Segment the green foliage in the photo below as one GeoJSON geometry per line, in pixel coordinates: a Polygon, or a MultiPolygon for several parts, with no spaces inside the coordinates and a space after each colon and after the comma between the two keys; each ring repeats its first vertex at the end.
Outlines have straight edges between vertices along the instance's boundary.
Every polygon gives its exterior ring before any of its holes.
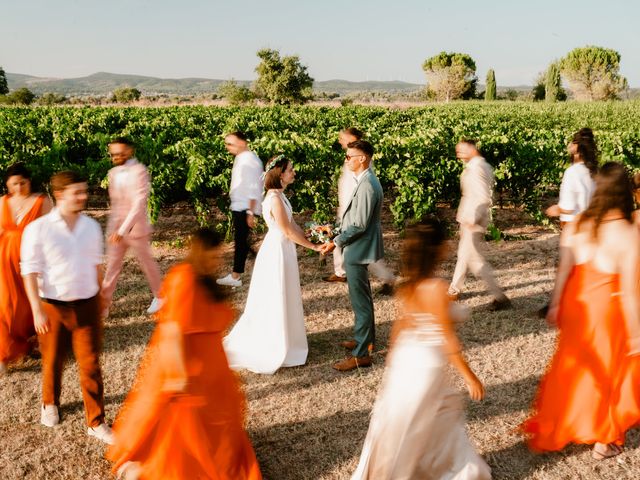
{"type": "Polygon", "coordinates": [[[561,80],[560,67],[558,62],[552,62],[549,66],[545,74],[545,99],[547,102],[564,101],[567,97],[566,93],[561,85],[561,80]]]}
{"type": "Polygon", "coordinates": [[[49,92],[44,94],[38,98],[38,104],[43,105],[47,105],[49,106],[64,103],[68,100],[64,95],[49,92]]]}
{"type": "Polygon", "coordinates": [[[25,87],[17,89],[9,94],[0,96],[0,104],[19,105],[29,105],[33,102],[36,97],[35,94],[25,87]]]}
{"type": "Polygon", "coordinates": [[[254,100],[255,96],[251,90],[246,86],[240,85],[233,79],[230,80],[225,82],[218,87],[218,94],[227,100],[231,105],[239,105],[248,103],[254,100]]]}
{"type": "Polygon", "coordinates": [[[495,76],[495,73],[493,69],[489,69],[487,73],[486,83],[486,87],[484,99],[489,101],[496,100],[497,96],[497,88],[495,76]]]}
{"type": "Polygon", "coordinates": [[[9,90],[5,72],[2,66],[0,66],[0,95],[5,95],[9,93],[9,90]]]}
{"type": "Polygon", "coordinates": [[[313,98],[312,89],[314,80],[307,72],[307,67],[301,64],[298,56],[281,56],[277,50],[263,49],[257,52],[260,61],[255,70],[259,76],[253,85],[258,96],[273,104],[285,105],[305,103],[313,98]]]}
{"type": "Polygon", "coordinates": [[[432,92],[437,100],[447,101],[463,98],[471,98],[475,95],[475,91],[477,82],[475,61],[468,55],[461,53],[448,53],[443,51],[439,54],[426,60],[423,64],[423,68],[427,78],[427,90],[432,92]]]}
{"type": "Polygon", "coordinates": [[[141,91],[135,88],[120,88],[113,91],[113,101],[126,104],[139,100],[141,96],[141,91]]]}
{"type": "MultiPolygon", "coordinates": [[[[472,101],[406,109],[354,106],[338,107],[225,107],[179,106],[160,108],[107,107],[78,107],[0,108],[0,173],[12,162],[22,160],[30,166],[37,182],[44,182],[57,170],[73,168],[85,174],[93,187],[100,186],[111,165],[106,153],[109,139],[117,135],[127,135],[137,142],[137,157],[148,166],[152,179],[150,213],[156,219],[161,206],[184,200],[191,201],[202,224],[211,222],[210,206],[214,204],[226,213],[229,207],[228,191],[233,160],[224,147],[223,133],[237,129],[246,131],[252,140],[250,146],[263,160],[281,152],[291,158],[297,171],[296,181],[291,186],[291,201],[296,211],[309,211],[317,223],[333,219],[337,202],[337,180],[343,165],[343,151],[334,147],[339,130],[346,125],[359,125],[375,147],[374,165],[397,225],[434,211],[438,203],[445,202],[455,206],[459,198],[459,177],[463,166],[455,159],[454,146],[461,137],[477,138],[482,152],[495,169],[497,197],[504,202],[523,206],[537,218],[541,218],[540,209],[542,198],[558,189],[563,170],[567,167],[566,146],[572,133],[587,125],[594,130],[602,161],[620,161],[637,170],[640,166],[640,102],[600,103],[542,103],[472,101]]],[[[224,232],[230,223],[215,226],[224,232]]]]}
{"type": "Polygon", "coordinates": [[[621,92],[627,88],[626,79],[619,74],[621,56],[616,50],[595,46],[587,46],[573,50],[560,61],[561,74],[566,78],[570,89],[577,100],[605,100],[616,99],[621,92]]]}

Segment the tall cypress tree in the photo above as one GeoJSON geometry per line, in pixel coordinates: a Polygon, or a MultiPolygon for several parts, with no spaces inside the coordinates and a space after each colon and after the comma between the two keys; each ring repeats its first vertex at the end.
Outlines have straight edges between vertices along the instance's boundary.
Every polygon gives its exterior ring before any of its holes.
{"type": "Polygon", "coordinates": [[[560,70],[558,65],[555,61],[554,63],[550,64],[547,70],[545,78],[545,100],[548,102],[555,102],[561,99],[562,95],[561,80],[560,70]]]}
{"type": "Polygon", "coordinates": [[[9,93],[9,90],[7,81],[4,69],[0,65],[0,94],[4,95],[5,94],[9,93]]]}
{"type": "Polygon", "coordinates": [[[497,89],[495,77],[495,73],[493,69],[489,69],[487,73],[486,81],[485,100],[496,100],[497,94],[497,89]]]}

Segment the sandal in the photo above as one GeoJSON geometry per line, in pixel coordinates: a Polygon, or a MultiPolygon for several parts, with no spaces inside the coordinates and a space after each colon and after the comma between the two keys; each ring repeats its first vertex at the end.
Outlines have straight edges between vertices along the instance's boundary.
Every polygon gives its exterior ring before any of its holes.
{"type": "Polygon", "coordinates": [[[595,445],[592,451],[592,457],[597,460],[603,460],[617,456],[624,452],[623,447],[615,444],[611,443],[606,445],[606,449],[604,452],[598,451],[595,445]]]}

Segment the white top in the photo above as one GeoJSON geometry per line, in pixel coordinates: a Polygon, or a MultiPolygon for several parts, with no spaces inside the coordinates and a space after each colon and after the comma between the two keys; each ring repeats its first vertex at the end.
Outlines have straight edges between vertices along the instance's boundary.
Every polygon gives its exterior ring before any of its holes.
{"type": "Polygon", "coordinates": [[[595,188],[595,183],[588,169],[583,162],[573,164],[565,170],[560,188],[559,207],[563,210],[571,211],[571,214],[560,214],[560,220],[564,222],[572,222],[578,214],[582,213],[588,207],[595,188]]]}
{"type": "Polygon", "coordinates": [[[472,158],[466,163],[460,179],[461,191],[462,195],[458,209],[456,219],[458,223],[476,227],[479,231],[485,229],[488,225],[492,203],[493,190],[495,181],[493,169],[489,163],[481,156],[477,156],[472,158]]]}
{"type": "Polygon", "coordinates": [[[254,152],[248,150],[236,155],[234,162],[232,172],[230,189],[231,207],[231,211],[244,211],[249,209],[250,200],[255,200],[254,214],[261,214],[261,200],[264,187],[264,183],[262,177],[264,170],[262,162],[254,152]]]}
{"type": "Polygon", "coordinates": [[[129,169],[125,167],[128,167],[134,165],[138,162],[136,158],[129,158],[124,164],[115,167],[114,176],[113,174],[114,186],[116,188],[120,188],[126,185],[127,179],[129,175],[129,169]]]}
{"type": "Polygon", "coordinates": [[[56,207],[50,213],[35,220],[25,228],[21,243],[21,272],[23,276],[34,273],[38,274],[39,294],[43,298],[65,301],[71,301],[91,298],[99,292],[98,276],[96,266],[103,264],[103,236],[98,222],[83,214],[80,215],[72,232],[68,227],[56,207]]]}
{"type": "MultiPolygon", "coordinates": [[[[359,177],[356,177],[353,172],[347,167],[345,162],[338,183],[338,199],[339,203],[337,213],[338,222],[340,221],[353,195],[355,189],[359,181],[359,177]]],[[[369,168],[373,172],[375,173],[373,166],[373,162],[371,162],[369,168]]],[[[363,171],[360,176],[364,173],[363,171]]]]}

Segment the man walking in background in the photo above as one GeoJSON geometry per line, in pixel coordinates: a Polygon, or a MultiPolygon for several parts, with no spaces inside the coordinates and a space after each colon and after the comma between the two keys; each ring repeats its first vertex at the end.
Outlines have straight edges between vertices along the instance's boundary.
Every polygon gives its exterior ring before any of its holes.
{"type": "Polygon", "coordinates": [[[146,277],[154,297],[146,313],[155,314],[161,306],[159,295],[161,280],[161,273],[152,253],[150,242],[152,228],[149,221],[147,209],[151,183],[147,168],[135,158],[135,145],[125,137],[117,137],[109,145],[109,153],[114,167],[108,172],[109,186],[109,195],[111,211],[107,225],[107,266],[102,289],[102,316],[107,317],[118,278],[122,270],[124,257],[128,249],[132,248],[142,270],[146,277]]]}
{"type": "Polygon", "coordinates": [[[42,356],[42,390],[41,423],[50,428],[58,424],[63,367],[71,346],[78,366],[89,435],[109,444],[113,443],[112,431],[104,422],[104,403],[103,384],[99,359],[102,346],[103,327],[100,312],[99,294],[103,259],[103,241],[101,228],[97,222],[83,214],[87,199],[87,184],[76,172],[65,171],[54,175],[51,180],[51,187],[57,206],[49,213],[34,221],[25,228],[21,248],[21,271],[32,312],[42,356]]]}
{"type": "Polygon", "coordinates": [[[261,214],[261,201],[264,188],[262,175],[264,171],[263,163],[256,154],[249,149],[246,135],[242,132],[236,131],[225,136],[224,140],[227,151],[235,157],[232,172],[230,190],[231,208],[234,231],[234,263],[232,272],[224,277],[216,280],[218,284],[234,287],[238,287],[242,285],[241,275],[244,271],[247,256],[250,250],[249,239],[250,229],[255,228],[256,216],[261,214]]]}
{"type": "Polygon", "coordinates": [[[460,180],[462,197],[458,209],[456,219],[460,226],[460,236],[457,261],[453,277],[448,293],[452,299],[457,299],[464,285],[467,268],[477,277],[481,277],[489,289],[494,298],[490,308],[494,310],[502,310],[510,307],[511,303],[497,284],[490,266],[480,252],[481,247],[484,241],[484,235],[489,222],[493,188],[495,182],[493,169],[480,154],[474,140],[462,140],[456,146],[456,157],[465,164],[460,180]]]}
{"type": "MultiPolygon", "coordinates": [[[[337,213],[338,220],[342,219],[343,214],[352,197],[357,184],[353,174],[347,166],[347,162],[345,162],[338,183],[338,199],[339,203],[337,213]]],[[[394,274],[387,266],[383,258],[369,265],[369,272],[383,281],[383,285],[379,292],[384,295],[391,295],[393,292],[393,286],[396,280],[394,274]]],[[[322,279],[327,282],[347,282],[342,249],[337,245],[333,251],[334,267],[334,273],[322,279]]],[[[362,131],[354,127],[348,127],[339,132],[338,142],[346,152],[348,144],[362,139],[364,135],[362,131]]],[[[370,166],[373,172],[373,165],[370,166]]]]}

